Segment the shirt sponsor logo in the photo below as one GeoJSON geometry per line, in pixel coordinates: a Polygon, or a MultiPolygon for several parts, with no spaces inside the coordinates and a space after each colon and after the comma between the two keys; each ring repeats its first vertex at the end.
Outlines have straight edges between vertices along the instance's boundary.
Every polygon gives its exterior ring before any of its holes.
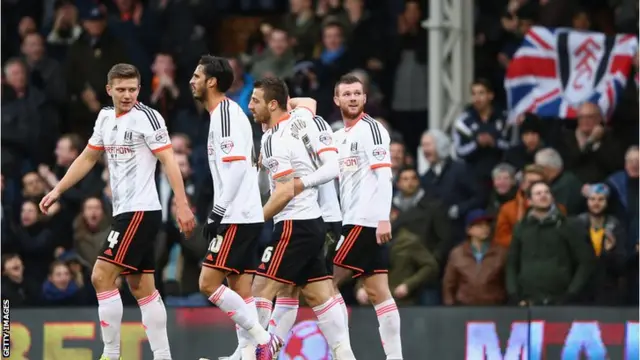
{"type": "Polygon", "coordinates": [[[229,154],[232,150],[234,146],[234,145],[233,141],[229,140],[225,140],[221,142],[220,147],[222,151],[226,154],[229,154]]]}
{"type": "Polygon", "coordinates": [[[379,161],[384,159],[387,153],[385,149],[381,147],[380,147],[373,149],[372,155],[379,161]]]}
{"type": "Polygon", "coordinates": [[[105,145],[105,153],[107,154],[108,160],[117,161],[121,161],[128,160],[134,157],[134,150],[130,146],[118,145],[105,145]]]}
{"type": "Polygon", "coordinates": [[[344,172],[353,172],[357,171],[359,163],[359,158],[356,156],[352,156],[350,157],[344,158],[339,160],[339,162],[340,170],[344,172]]]}
{"type": "Polygon", "coordinates": [[[326,133],[322,133],[319,138],[320,142],[324,144],[325,145],[331,145],[332,143],[332,136],[326,133]]]}

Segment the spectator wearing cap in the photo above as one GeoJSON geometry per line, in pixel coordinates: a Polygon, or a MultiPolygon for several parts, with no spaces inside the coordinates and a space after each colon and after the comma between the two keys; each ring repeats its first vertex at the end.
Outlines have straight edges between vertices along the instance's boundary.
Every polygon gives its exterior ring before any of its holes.
{"type": "Polygon", "coordinates": [[[104,90],[106,75],[112,66],[118,63],[127,63],[129,59],[121,42],[107,31],[106,15],[99,6],[92,6],[81,13],[83,34],[78,40],[70,46],[66,63],[66,78],[68,82],[68,91],[70,96],[69,121],[68,126],[72,132],[77,133],[86,138],[90,137],[93,126],[93,120],[86,119],[95,119],[102,106],[109,104],[111,100],[104,90]]]}
{"type": "MultiPolygon", "coordinates": [[[[522,220],[529,209],[530,205],[526,195],[532,183],[545,181],[544,169],[536,165],[529,165],[522,171],[522,178],[519,185],[519,189],[514,199],[508,201],[501,206],[499,211],[495,228],[494,242],[499,245],[508,248],[511,242],[512,235],[514,228],[519,221],[522,220]]],[[[562,204],[555,204],[561,213],[566,214],[566,210],[562,204]]]]}
{"type": "Polygon", "coordinates": [[[627,240],[624,227],[616,217],[607,213],[608,199],[611,189],[604,183],[589,185],[587,193],[587,205],[588,211],[579,215],[577,219],[589,233],[589,237],[597,260],[597,265],[593,285],[595,302],[600,305],[620,305],[624,303],[619,281],[623,274],[625,262],[626,244],[627,240]]]}
{"type": "Polygon", "coordinates": [[[523,169],[528,165],[534,163],[534,157],[536,152],[544,147],[543,135],[544,130],[542,120],[534,114],[527,113],[519,127],[520,138],[520,142],[506,151],[504,156],[503,161],[512,165],[519,171],[523,169]]]}
{"type": "Polygon", "coordinates": [[[508,142],[506,138],[507,125],[504,112],[493,105],[494,93],[491,85],[487,80],[478,79],[471,86],[472,105],[467,108],[456,120],[454,124],[453,137],[455,150],[458,156],[466,162],[483,185],[489,186],[493,168],[499,163],[503,156],[503,152],[508,149],[508,142]]]}
{"type": "Polygon", "coordinates": [[[576,131],[565,131],[560,149],[566,169],[572,172],[581,182],[590,184],[604,181],[610,174],[623,168],[622,154],[611,132],[604,127],[602,114],[600,109],[595,103],[584,103],[579,107],[576,131]]]}
{"type": "Polygon", "coordinates": [[[506,285],[509,296],[513,302],[522,306],[531,305],[555,305],[577,303],[584,299],[584,293],[591,280],[595,260],[593,249],[589,243],[587,231],[576,220],[568,218],[559,211],[555,204],[551,189],[545,182],[540,181],[532,183],[527,193],[530,208],[526,216],[515,227],[507,258],[506,273],[506,285]]]}
{"type": "Polygon", "coordinates": [[[582,212],[585,207],[585,202],[582,193],[582,189],[583,185],[577,177],[571,172],[565,169],[563,160],[558,151],[552,148],[545,148],[537,152],[535,156],[535,164],[542,167],[545,174],[546,180],[550,185],[555,199],[566,207],[568,215],[576,215],[582,212]]]}
{"type": "Polygon", "coordinates": [[[443,278],[443,304],[448,305],[498,305],[503,303],[507,300],[504,278],[504,269],[506,261],[507,250],[491,242],[490,238],[492,217],[482,209],[471,210],[467,215],[465,223],[467,240],[453,249],[449,256],[443,278]]]}
{"type": "Polygon", "coordinates": [[[515,168],[509,164],[505,163],[497,164],[492,171],[492,176],[493,186],[486,211],[492,216],[496,216],[503,204],[514,199],[517,193],[518,189],[515,176],[516,172],[515,168]]]}

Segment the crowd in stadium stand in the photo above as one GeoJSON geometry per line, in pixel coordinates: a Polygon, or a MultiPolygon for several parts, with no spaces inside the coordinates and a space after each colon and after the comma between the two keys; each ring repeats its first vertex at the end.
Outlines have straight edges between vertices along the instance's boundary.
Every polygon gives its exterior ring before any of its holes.
{"type": "MultiPolygon", "coordinates": [[[[2,270],[2,295],[14,306],[76,306],[97,304],[89,274],[110,228],[110,190],[107,170],[100,165],[68,192],[46,217],[38,209],[39,200],[56,184],[87,143],[98,111],[111,102],[104,89],[108,68],[121,61],[135,64],[142,72],[141,101],[158,110],[165,118],[187,191],[200,221],[206,220],[213,196],[205,149],[210,116],[192,97],[187,83],[201,53],[220,54],[216,24],[226,17],[268,13],[240,53],[227,55],[236,75],[228,95],[247,111],[253,80],[271,74],[288,80],[292,96],[311,96],[318,100],[318,113],[337,128],[343,126],[332,99],[335,80],[351,71],[366,84],[368,99],[365,110],[392,132],[391,154],[395,188],[391,218],[394,226],[389,280],[396,301],[403,305],[551,305],[574,304],[624,305],[638,303],[638,267],[639,217],[638,90],[631,79],[614,113],[607,118],[595,104],[580,105],[576,119],[543,119],[531,113],[520,114],[515,124],[506,121],[505,72],[526,31],[534,24],[551,27],[566,26],[576,30],[638,34],[638,0],[475,0],[475,81],[469,86],[472,102],[448,129],[428,129],[428,34],[419,23],[427,17],[427,2],[398,0],[185,1],[171,0],[6,0],[2,2],[2,270]],[[421,156],[430,164],[425,170],[416,167],[421,156]]],[[[209,306],[197,288],[200,263],[208,245],[197,228],[192,239],[182,238],[173,220],[171,188],[160,166],[156,178],[163,209],[164,226],[157,240],[157,281],[168,306],[209,306]]],[[[367,303],[367,296],[355,281],[342,291],[349,304],[367,303]]],[[[122,285],[124,304],[137,304],[122,285]]],[[[266,224],[263,239],[267,239],[271,228],[266,224]]],[[[261,137],[260,127],[255,128],[256,141],[261,137]]]]}

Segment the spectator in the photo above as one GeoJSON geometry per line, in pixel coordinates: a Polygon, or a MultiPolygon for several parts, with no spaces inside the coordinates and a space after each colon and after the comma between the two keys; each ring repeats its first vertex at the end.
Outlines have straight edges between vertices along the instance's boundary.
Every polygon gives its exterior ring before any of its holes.
{"type": "MultiPolygon", "coordinates": [[[[511,242],[513,231],[517,223],[522,220],[528,211],[530,206],[526,194],[529,190],[531,185],[536,182],[546,181],[544,169],[536,165],[529,165],[523,170],[522,179],[520,183],[519,190],[516,194],[515,198],[503,204],[499,209],[497,221],[495,229],[494,242],[499,245],[508,248],[511,242]]],[[[566,208],[561,204],[555,203],[561,213],[566,214],[566,208]]]]}
{"type": "Polygon", "coordinates": [[[493,105],[494,94],[491,86],[488,81],[481,79],[476,81],[471,85],[472,103],[458,118],[454,123],[453,138],[456,153],[460,158],[464,159],[479,181],[488,188],[490,182],[492,169],[501,161],[504,152],[509,147],[505,134],[507,126],[503,111],[496,109],[493,105]]]}
{"type": "MultiPolygon", "coordinates": [[[[170,206],[173,194],[168,178],[163,167],[162,170],[158,175],[158,179],[156,181],[163,211],[163,221],[165,223],[171,219],[170,214],[170,206]]],[[[187,155],[183,153],[175,153],[174,155],[177,163],[180,169],[181,174],[183,178],[185,190],[188,196],[194,196],[196,187],[192,177],[193,173],[192,168],[187,155]]]]}
{"type": "Polygon", "coordinates": [[[555,205],[550,187],[544,182],[533,182],[527,192],[527,198],[531,207],[526,216],[515,228],[509,250],[506,269],[506,289],[513,302],[521,306],[530,305],[556,305],[576,303],[583,299],[584,293],[592,275],[594,260],[594,253],[588,242],[585,230],[575,221],[564,216],[555,205]]]}
{"type": "Polygon", "coordinates": [[[638,179],[639,173],[639,154],[637,146],[632,146],[627,151],[625,157],[625,170],[617,172],[607,179],[607,183],[610,187],[612,191],[611,196],[611,209],[613,214],[624,224],[629,241],[626,249],[628,253],[637,252],[639,240],[638,229],[639,231],[639,183],[638,179]]]}
{"type": "Polygon", "coordinates": [[[64,262],[58,261],[52,263],[50,272],[48,278],[44,283],[42,287],[42,295],[43,305],[50,306],[80,306],[86,304],[85,298],[82,297],[82,293],[79,286],[72,280],[70,269],[64,262]]]}
{"type": "Polygon", "coordinates": [[[493,186],[489,199],[487,210],[488,215],[495,217],[498,213],[502,205],[514,199],[518,190],[515,177],[515,168],[507,163],[500,163],[494,167],[492,172],[493,186]]]}
{"type": "Polygon", "coordinates": [[[2,257],[2,299],[10,301],[11,307],[19,308],[21,307],[39,305],[40,295],[40,289],[39,284],[24,274],[25,269],[22,261],[19,255],[11,253],[5,253],[2,257]]]}
{"type": "Polygon", "coordinates": [[[9,166],[16,166],[15,161],[19,167],[22,161],[27,159],[36,163],[49,161],[54,144],[53,140],[58,133],[58,115],[50,106],[44,93],[28,83],[28,74],[26,65],[20,60],[15,58],[7,61],[4,66],[4,73],[7,86],[2,93],[3,103],[2,109],[3,123],[10,126],[3,129],[3,148],[9,150],[7,154],[12,162],[9,166]],[[30,146],[33,144],[40,144],[36,147],[30,146]],[[4,135],[7,130],[12,133],[4,135]]]}
{"type": "Polygon", "coordinates": [[[589,185],[588,199],[587,203],[588,211],[578,216],[580,222],[588,232],[597,260],[597,265],[593,285],[594,289],[595,303],[603,306],[620,305],[624,303],[622,294],[619,284],[619,280],[623,274],[625,264],[626,236],[624,228],[614,216],[606,214],[610,189],[604,184],[589,185]]]}
{"type": "Polygon", "coordinates": [[[411,152],[418,147],[420,140],[419,135],[427,129],[428,119],[428,107],[426,99],[428,99],[428,91],[427,46],[427,32],[420,24],[422,13],[419,1],[411,0],[405,2],[405,9],[398,19],[398,28],[395,41],[397,48],[393,50],[392,67],[392,89],[391,107],[394,112],[392,118],[393,126],[405,135],[405,143],[411,152]]]}
{"type": "Polygon", "coordinates": [[[60,62],[65,62],[69,47],[79,39],[83,32],[81,27],[78,22],[78,11],[74,4],[74,0],[56,0],[54,7],[55,12],[53,25],[46,38],[47,45],[50,51],[51,56],[60,62]]]}
{"type": "Polygon", "coordinates": [[[35,201],[39,202],[49,190],[40,176],[35,172],[29,172],[23,176],[22,180],[22,184],[23,192],[22,194],[24,198],[32,199],[35,201]]]}
{"type": "Polygon", "coordinates": [[[580,31],[589,31],[591,28],[591,23],[589,13],[584,9],[578,9],[574,11],[571,19],[572,29],[580,31]]]}
{"type": "Polygon", "coordinates": [[[76,216],[73,225],[73,247],[77,253],[77,257],[84,263],[91,268],[95,263],[99,254],[100,256],[100,250],[110,230],[110,222],[108,216],[106,216],[104,206],[102,200],[97,197],[90,197],[84,200],[81,213],[76,216]]]}
{"type": "Polygon", "coordinates": [[[111,100],[103,89],[105,85],[105,76],[113,65],[120,63],[129,62],[122,44],[107,30],[106,16],[100,7],[96,6],[89,9],[82,16],[83,20],[82,24],[84,31],[80,39],[73,43],[69,49],[66,63],[68,87],[70,97],[69,122],[67,126],[71,132],[78,133],[82,138],[87,138],[92,134],[93,122],[102,106],[109,104],[111,100]]]}
{"type": "Polygon", "coordinates": [[[448,305],[499,305],[504,303],[507,297],[505,288],[504,277],[507,250],[491,242],[490,238],[492,217],[482,209],[469,211],[466,220],[467,241],[455,247],[450,253],[443,279],[443,304],[448,305]]]}
{"type": "Polygon", "coordinates": [[[452,159],[449,155],[451,143],[444,132],[437,130],[430,130],[422,136],[422,147],[425,157],[429,164],[429,170],[421,177],[421,183],[427,197],[434,197],[440,199],[447,208],[447,213],[453,222],[454,239],[457,243],[464,238],[464,218],[469,210],[485,206],[485,201],[474,177],[465,163],[452,159]]]}
{"type": "Polygon", "coordinates": [[[38,205],[29,199],[22,203],[22,210],[20,216],[20,227],[16,235],[18,241],[20,252],[24,261],[26,276],[40,282],[46,277],[49,265],[53,259],[54,249],[54,234],[47,228],[42,220],[42,216],[38,209],[38,205]]]}
{"type": "Polygon", "coordinates": [[[520,142],[506,151],[503,161],[512,165],[519,171],[525,168],[526,166],[534,163],[534,157],[537,151],[544,147],[543,136],[543,124],[540,118],[536,115],[531,113],[527,113],[519,127],[520,137],[520,142]]]}
{"type": "Polygon", "coordinates": [[[558,152],[552,148],[546,148],[537,152],[535,156],[535,164],[541,166],[544,170],[546,180],[550,185],[555,199],[566,207],[568,215],[575,215],[581,212],[585,206],[585,202],[582,193],[582,184],[576,176],[569,171],[565,170],[563,161],[558,152]]]}
{"type": "Polygon", "coordinates": [[[395,140],[391,140],[390,145],[390,154],[392,174],[394,182],[398,181],[399,174],[402,169],[407,165],[405,160],[406,158],[406,152],[405,145],[401,141],[395,140]]]}
{"type": "MultiPolygon", "coordinates": [[[[165,227],[165,231],[161,232],[159,236],[158,247],[161,251],[157,252],[157,260],[158,268],[163,268],[170,260],[170,249],[173,249],[174,244],[178,244],[180,259],[176,265],[177,280],[179,287],[177,293],[172,296],[168,296],[166,301],[169,306],[208,306],[208,301],[200,292],[198,286],[198,281],[202,259],[209,245],[208,240],[203,236],[201,236],[201,225],[198,225],[194,230],[190,238],[186,238],[176,230],[171,231],[170,227],[165,227]]],[[[175,223],[175,198],[171,204],[171,218],[175,223]]]]}
{"type": "Polygon", "coordinates": [[[248,108],[253,88],[254,78],[249,73],[245,72],[244,66],[238,57],[233,57],[228,59],[231,67],[234,73],[234,80],[230,88],[226,93],[226,96],[238,103],[248,117],[251,117],[252,115],[248,108]]]}
{"type": "Polygon", "coordinates": [[[602,115],[598,105],[591,103],[584,103],[579,109],[576,131],[566,132],[564,136],[563,157],[566,169],[572,172],[583,183],[591,184],[603,181],[612,173],[622,168],[621,155],[615,140],[610,132],[604,128],[602,115]]]}
{"type": "Polygon", "coordinates": [[[289,36],[285,30],[281,29],[273,29],[270,34],[267,51],[253,65],[251,74],[255,78],[260,79],[267,76],[273,76],[281,78],[289,78],[294,74],[293,71],[296,61],[295,56],[289,45],[289,36]]]}
{"type": "Polygon", "coordinates": [[[399,304],[406,305],[415,305],[419,304],[420,295],[425,285],[429,283],[433,283],[438,279],[439,271],[439,266],[432,252],[427,249],[418,236],[406,230],[401,230],[396,237],[391,246],[390,253],[389,285],[393,292],[393,295],[399,304]]]}
{"type": "Polygon", "coordinates": [[[327,116],[331,113],[335,105],[333,101],[334,87],[337,81],[346,73],[353,69],[354,65],[352,61],[351,51],[346,47],[342,25],[338,22],[328,22],[323,25],[322,32],[322,45],[319,56],[310,75],[314,80],[311,82],[317,83],[316,91],[315,97],[318,102],[318,113],[327,116]]]}
{"type": "MultiPolygon", "coordinates": [[[[45,181],[49,188],[54,188],[67,171],[75,159],[79,156],[83,149],[84,143],[80,137],[76,134],[66,134],[59,138],[55,151],[56,161],[53,170],[44,164],[39,165],[38,172],[45,181]]],[[[99,176],[101,167],[97,166],[91,169],[86,176],[69,189],[62,194],[61,199],[63,203],[68,209],[72,216],[80,210],[82,203],[87,197],[98,193],[102,183],[99,176]]]]}
{"type": "Polygon", "coordinates": [[[67,100],[66,85],[61,66],[57,61],[47,56],[44,45],[44,40],[40,34],[35,32],[25,36],[22,43],[21,50],[29,72],[30,83],[41,91],[46,95],[48,101],[52,102],[58,106],[62,106],[67,100]]]}
{"type": "MultiPolygon", "coordinates": [[[[420,186],[420,181],[417,172],[414,168],[403,168],[398,173],[396,186],[398,190],[392,201],[392,208],[397,210],[397,214],[411,210],[412,210],[424,196],[425,192],[420,186]]],[[[392,222],[398,214],[394,217],[392,215],[392,222]]]]}
{"type": "Polygon", "coordinates": [[[318,41],[320,32],[320,24],[314,12],[311,0],[290,0],[290,13],[285,16],[283,20],[285,31],[291,35],[294,48],[295,58],[299,60],[311,60],[314,50],[318,41]]]}
{"type": "Polygon", "coordinates": [[[180,96],[183,92],[177,82],[176,73],[176,67],[173,56],[166,52],[161,52],[156,55],[153,63],[151,67],[152,72],[150,104],[154,106],[169,123],[171,131],[173,127],[173,120],[178,102],[180,96]]]}

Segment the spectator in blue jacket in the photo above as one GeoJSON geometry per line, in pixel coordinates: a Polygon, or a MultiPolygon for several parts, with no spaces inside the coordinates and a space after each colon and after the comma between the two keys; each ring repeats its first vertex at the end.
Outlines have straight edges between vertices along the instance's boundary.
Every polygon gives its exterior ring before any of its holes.
{"type": "Polygon", "coordinates": [[[503,153],[509,146],[505,133],[507,128],[506,119],[503,112],[493,106],[494,93],[489,82],[480,78],[471,85],[472,103],[456,120],[454,124],[453,137],[456,154],[467,163],[480,181],[490,189],[492,169],[501,161],[503,153]]]}

